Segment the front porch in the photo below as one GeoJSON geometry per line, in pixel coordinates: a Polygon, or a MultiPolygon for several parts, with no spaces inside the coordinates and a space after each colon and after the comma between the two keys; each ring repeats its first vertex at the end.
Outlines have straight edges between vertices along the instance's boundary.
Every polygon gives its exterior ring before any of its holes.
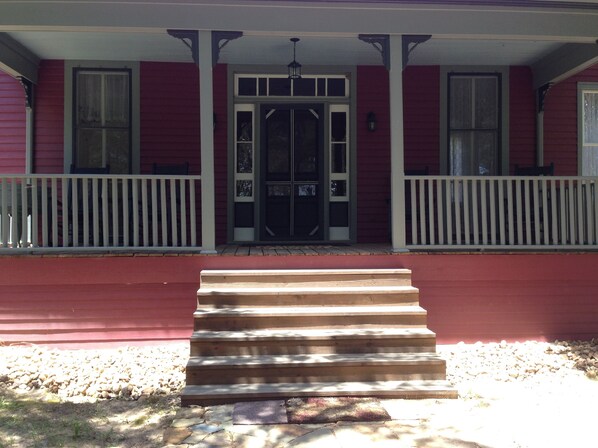
{"type": "MultiPolygon", "coordinates": [[[[4,253],[101,252],[161,251],[168,250],[198,252],[215,250],[202,247],[201,176],[47,175],[0,175],[0,251],[4,253]]],[[[391,229],[406,245],[381,249],[396,252],[415,250],[552,250],[571,249],[592,250],[598,248],[598,199],[595,188],[598,177],[472,176],[404,176],[405,196],[394,212],[402,216],[391,226],[392,210],[388,209],[388,220],[379,224],[385,231],[390,244],[391,229]]],[[[225,254],[307,254],[364,253],[364,247],[349,241],[327,245],[327,241],[314,241],[310,245],[262,243],[227,247],[218,252],[225,254]]]]}

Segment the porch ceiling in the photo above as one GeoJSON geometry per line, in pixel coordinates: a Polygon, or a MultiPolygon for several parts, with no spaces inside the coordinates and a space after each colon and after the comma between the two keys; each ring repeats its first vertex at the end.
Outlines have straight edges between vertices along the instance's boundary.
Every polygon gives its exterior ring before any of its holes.
{"type": "MultiPolygon", "coordinates": [[[[155,30],[150,32],[78,32],[26,31],[10,32],[9,35],[42,59],[149,61],[190,62],[191,58],[189,49],[178,40],[168,35],[165,30],[155,30]]],[[[286,65],[292,58],[292,48],[288,38],[296,36],[302,38],[297,47],[297,60],[307,68],[311,65],[378,65],[382,63],[379,53],[371,46],[359,40],[356,35],[287,35],[283,34],[267,35],[250,34],[229,43],[221,51],[220,62],[231,64],[286,65]]],[[[410,55],[410,65],[530,65],[561,46],[561,42],[522,40],[499,40],[434,38],[418,46],[410,55]]]]}

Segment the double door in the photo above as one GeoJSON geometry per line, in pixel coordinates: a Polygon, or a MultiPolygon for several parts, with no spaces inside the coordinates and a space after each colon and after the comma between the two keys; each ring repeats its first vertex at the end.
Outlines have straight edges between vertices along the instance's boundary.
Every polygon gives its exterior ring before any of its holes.
{"type": "Polygon", "coordinates": [[[302,241],[321,240],[323,236],[323,105],[275,104],[277,105],[261,105],[261,166],[260,237],[262,241],[302,241]]]}

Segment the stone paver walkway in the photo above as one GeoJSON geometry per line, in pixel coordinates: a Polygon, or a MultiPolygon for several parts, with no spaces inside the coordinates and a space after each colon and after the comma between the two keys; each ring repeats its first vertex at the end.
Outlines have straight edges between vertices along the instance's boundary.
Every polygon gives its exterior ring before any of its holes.
{"type": "Polygon", "coordinates": [[[180,409],[170,428],[164,433],[164,444],[169,448],[365,448],[411,448],[415,447],[438,448],[458,447],[463,448],[546,448],[572,446],[594,446],[596,439],[594,416],[595,405],[598,401],[598,382],[579,376],[555,383],[533,383],[519,384],[490,381],[477,381],[461,385],[460,398],[455,400],[381,400],[392,419],[386,422],[366,423],[341,422],[332,424],[308,425],[277,424],[267,425],[233,425],[233,404],[205,408],[197,407],[180,409]]]}

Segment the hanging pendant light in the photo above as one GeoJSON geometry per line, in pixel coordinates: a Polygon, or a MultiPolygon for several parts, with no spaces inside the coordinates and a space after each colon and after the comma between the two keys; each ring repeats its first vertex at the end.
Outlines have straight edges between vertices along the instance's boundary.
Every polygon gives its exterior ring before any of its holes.
{"type": "Polygon", "coordinates": [[[293,42],[293,61],[288,64],[288,79],[301,79],[301,64],[296,61],[296,43],[301,39],[297,38],[291,38],[290,41],[293,42]]]}

